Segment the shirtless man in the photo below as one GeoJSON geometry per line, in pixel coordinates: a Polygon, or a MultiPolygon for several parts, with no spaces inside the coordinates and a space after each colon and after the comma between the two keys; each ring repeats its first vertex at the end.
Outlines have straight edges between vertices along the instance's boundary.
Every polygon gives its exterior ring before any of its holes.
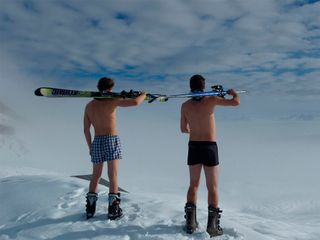
{"type": "MultiPolygon", "coordinates": [[[[212,96],[208,97],[199,97],[188,100],[182,104],[181,111],[181,132],[189,134],[189,141],[188,160],[190,179],[190,183],[187,195],[187,202],[185,206],[186,230],[189,233],[193,233],[198,225],[196,218],[196,211],[197,193],[200,181],[201,170],[204,169],[206,180],[206,184],[208,192],[208,215],[207,232],[212,236],[222,235],[223,231],[219,224],[219,220],[221,211],[218,206],[218,175],[219,171],[218,167],[219,163],[218,154],[218,150],[216,142],[216,136],[214,112],[214,108],[219,105],[224,106],[236,106],[240,104],[240,99],[237,93],[232,88],[228,93],[234,98],[230,99],[225,99],[221,97],[212,96]]],[[[195,75],[190,78],[190,87],[192,92],[202,92],[205,88],[205,79],[200,75],[195,75]]]]}
{"type": "MultiPolygon", "coordinates": [[[[147,94],[143,93],[134,99],[123,99],[119,98],[109,99],[95,99],[89,102],[86,106],[84,114],[84,133],[91,157],[93,168],[92,178],[89,187],[89,191],[86,197],[87,201],[86,210],[88,219],[93,217],[96,209],[96,202],[98,198],[98,184],[102,174],[104,162],[107,162],[108,170],[108,177],[110,182],[109,193],[109,197],[108,218],[112,220],[122,217],[122,210],[120,207],[120,194],[118,190],[118,163],[121,158],[121,147],[116,126],[116,111],[117,107],[125,107],[136,106],[140,104],[144,101],[147,94]],[[92,141],[90,130],[91,124],[94,129],[94,140],[92,141]]],[[[115,82],[109,78],[104,77],[99,80],[97,87],[100,92],[111,92],[115,82]]]]}

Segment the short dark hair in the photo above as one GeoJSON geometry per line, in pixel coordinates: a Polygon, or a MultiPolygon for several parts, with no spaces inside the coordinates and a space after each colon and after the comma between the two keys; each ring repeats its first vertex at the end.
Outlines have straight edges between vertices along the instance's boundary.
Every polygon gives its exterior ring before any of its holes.
{"type": "Polygon", "coordinates": [[[192,92],[199,91],[203,91],[205,87],[205,78],[203,76],[199,75],[193,75],[190,79],[190,88],[192,92]]]}
{"type": "Polygon", "coordinates": [[[114,83],[113,79],[107,77],[103,77],[99,79],[97,86],[98,90],[101,92],[108,90],[111,90],[113,88],[114,84],[114,83]]]}

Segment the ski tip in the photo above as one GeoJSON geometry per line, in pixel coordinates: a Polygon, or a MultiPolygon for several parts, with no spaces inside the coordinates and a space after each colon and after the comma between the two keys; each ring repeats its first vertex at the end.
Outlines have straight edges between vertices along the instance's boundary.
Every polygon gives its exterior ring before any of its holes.
{"type": "Polygon", "coordinates": [[[35,90],[34,94],[37,96],[43,96],[41,93],[41,88],[39,88],[35,90]]]}
{"type": "Polygon", "coordinates": [[[248,93],[248,91],[246,90],[239,90],[235,92],[242,94],[243,93],[248,93]]]}
{"type": "Polygon", "coordinates": [[[55,89],[46,87],[41,87],[37,89],[36,89],[34,93],[37,96],[43,96],[50,97],[52,95],[52,91],[55,89]]]}

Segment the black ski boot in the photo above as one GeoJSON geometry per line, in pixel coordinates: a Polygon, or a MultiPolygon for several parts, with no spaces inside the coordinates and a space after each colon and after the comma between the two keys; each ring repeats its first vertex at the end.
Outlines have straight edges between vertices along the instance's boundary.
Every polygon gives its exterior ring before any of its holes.
{"type": "Polygon", "coordinates": [[[185,229],[188,234],[192,234],[196,229],[198,227],[198,223],[196,217],[196,205],[191,203],[186,203],[185,208],[185,216],[186,222],[185,229]]]}
{"type": "Polygon", "coordinates": [[[110,220],[114,220],[119,219],[123,216],[122,209],[120,208],[120,204],[121,200],[120,197],[120,193],[109,193],[109,202],[108,213],[108,217],[110,220]]]}
{"type": "Polygon", "coordinates": [[[96,209],[96,202],[98,199],[98,194],[93,192],[88,192],[86,196],[86,213],[87,219],[89,219],[93,217],[95,213],[96,209]]]}
{"type": "Polygon", "coordinates": [[[214,208],[213,206],[209,206],[208,209],[208,215],[207,232],[209,233],[210,237],[214,237],[216,236],[223,235],[223,230],[220,226],[220,219],[222,211],[218,208],[214,208]]]}

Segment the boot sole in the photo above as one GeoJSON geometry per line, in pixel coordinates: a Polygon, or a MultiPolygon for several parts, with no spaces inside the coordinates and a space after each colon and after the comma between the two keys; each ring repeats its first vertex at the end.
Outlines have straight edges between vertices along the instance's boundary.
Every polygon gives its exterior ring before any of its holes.
{"type": "Polygon", "coordinates": [[[184,226],[183,229],[186,233],[191,234],[193,234],[196,230],[196,228],[189,228],[186,226],[184,226]]]}
{"type": "Polygon", "coordinates": [[[87,214],[86,217],[87,220],[93,218],[95,214],[95,213],[91,214],[87,214]]]}
{"type": "Polygon", "coordinates": [[[223,232],[215,232],[211,233],[207,231],[207,233],[211,236],[209,237],[214,237],[223,235],[223,232]]]}
{"type": "Polygon", "coordinates": [[[121,219],[124,215],[124,214],[119,215],[121,216],[110,217],[108,214],[108,219],[111,220],[117,220],[121,219]]]}

